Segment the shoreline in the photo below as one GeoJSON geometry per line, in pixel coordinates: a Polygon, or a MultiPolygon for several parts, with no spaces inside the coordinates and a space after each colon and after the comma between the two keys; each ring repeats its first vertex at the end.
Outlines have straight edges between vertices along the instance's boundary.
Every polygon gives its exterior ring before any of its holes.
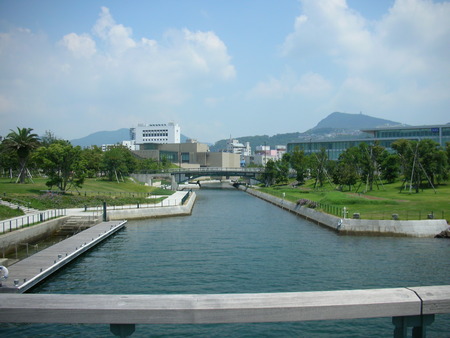
{"type": "MultiPolygon", "coordinates": [[[[24,243],[29,243],[47,238],[51,234],[56,231],[68,220],[72,217],[79,218],[81,223],[86,223],[86,219],[92,220],[94,225],[101,222],[102,214],[96,211],[94,216],[92,211],[84,211],[84,209],[67,209],[67,215],[62,217],[50,220],[28,227],[17,229],[13,231],[0,234],[0,245],[3,255],[14,251],[16,247],[24,243]]],[[[140,219],[178,216],[187,216],[191,214],[196,200],[196,196],[195,192],[182,191],[184,192],[177,192],[168,199],[166,203],[146,208],[140,208],[136,207],[117,210],[107,208],[107,221],[140,219]],[[187,201],[182,205],[182,199],[189,194],[187,201]]],[[[9,258],[4,258],[0,257],[0,265],[10,266],[9,262],[13,262],[12,265],[16,263],[15,259],[9,258]]]]}
{"type": "Polygon", "coordinates": [[[314,223],[325,227],[343,235],[375,236],[404,237],[417,237],[432,238],[449,228],[446,220],[433,219],[431,220],[411,220],[407,221],[401,220],[370,220],[342,218],[328,214],[303,206],[297,204],[251,188],[240,186],[237,188],[252,195],[291,212],[314,223]]]}

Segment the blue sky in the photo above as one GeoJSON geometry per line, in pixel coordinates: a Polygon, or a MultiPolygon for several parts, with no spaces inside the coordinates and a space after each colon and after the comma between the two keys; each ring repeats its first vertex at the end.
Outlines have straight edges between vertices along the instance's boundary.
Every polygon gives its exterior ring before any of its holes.
{"type": "Polygon", "coordinates": [[[132,127],[140,123],[177,122],[185,135],[207,143],[231,137],[307,131],[332,112],[361,113],[413,125],[450,123],[450,1],[424,0],[275,0],[245,1],[240,0],[194,1],[171,0],[133,1],[106,0],[98,1],[0,0],[0,136],[17,127],[32,127],[39,135],[49,130],[61,138],[75,139],[97,131],[132,127]]]}

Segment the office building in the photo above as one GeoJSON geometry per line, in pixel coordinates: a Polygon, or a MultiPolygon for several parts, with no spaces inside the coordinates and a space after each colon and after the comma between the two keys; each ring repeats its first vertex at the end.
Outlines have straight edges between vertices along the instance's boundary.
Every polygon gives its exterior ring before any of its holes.
{"type": "Polygon", "coordinates": [[[392,151],[392,143],[400,139],[406,139],[418,141],[424,139],[430,139],[436,142],[442,147],[446,148],[446,142],[450,142],[450,124],[445,125],[413,126],[392,127],[361,130],[367,134],[367,138],[359,139],[336,140],[332,140],[293,142],[288,143],[287,150],[290,154],[296,149],[303,150],[306,155],[320,152],[322,148],[327,152],[328,158],[332,160],[337,160],[342,152],[349,148],[356,146],[362,143],[370,145],[378,144],[384,147],[389,151],[392,151]]]}
{"type": "Polygon", "coordinates": [[[167,144],[180,143],[181,135],[181,130],[179,125],[170,121],[169,123],[142,124],[138,124],[138,126],[130,129],[131,139],[134,140],[137,145],[152,143],[161,144],[167,144]]]}

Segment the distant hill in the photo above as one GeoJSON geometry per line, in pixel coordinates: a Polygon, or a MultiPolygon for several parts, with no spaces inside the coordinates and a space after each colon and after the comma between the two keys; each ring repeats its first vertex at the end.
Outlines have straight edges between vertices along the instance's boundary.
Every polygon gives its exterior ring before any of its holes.
{"type": "Polygon", "coordinates": [[[313,129],[314,130],[326,128],[343,129],[356,130],[369,129],[373,128],[390,126],[401,125],[401,123],[383,119],[372,117],[361,113],[359,114],[351,114],[338,112],[334,112],[319,122],[313,129]]]}
{"type": "Polygon", "coordinates": [[[82,138],[76,139],[69,141],[75,146],[88,147],[94,145],[100,146],[103,144],[113,144],[122,143],[123,140],[130,140],[130,135],[129,128],[124,128],[114,131],[99,131],[82,138]]]}
{"type": "MultiPolygon", "coordinates": [[[[88,147],[94,145],[100,146],[103,144],[114,144],[121,143],[125,140],[130,140],[130,128],[123,128],[115,131],[99,131],[82,138],[76,139],[69,141],[75,146],[88,147]]],[[[181,143],[185,142],[188,137],[181,135],[181,143]]]]}
{"type": "MultiPolygon", "coordinates": [[[[279,145],[287,145],[288,142],[297,141],[329,139],[356,138],[363,138],[368,136],[359,130],[381,127],[400,125],[400,123],[373,117],[362,114],[353,114],[334,112],[322,120],[313,128],[305,132],[297,132],[278,134],[272,136],[264,135],[236,137],[241,143],[250,142],[251,148],[265,144],[272,147],[279,145]]],[[[71,140],[71,144],[86,147],[93,145],[112,144],[120,143],[124,140],[130,140],[129,128],[123,128],[115,131],[101,131],[94,133],[82,138],[71,140]]],[[[226,149],[226,139],[217,141],[214,145],[209,146],[211,151],[220,151],[226,149]]],[[[181,134],[181,142],[184,143],[188,137],[181,134]]]]}
{"type": "MultiPolygon", "coordinates": [[[[296,132],[283,134],[279,134],[272,136],[265,135],[259,136],[251,136],[235,137],[242,143],[249,142],[253,150],[257,146],[265,144],[272,147],[279,145],[286,145],[290,142],[301,141],[332,139],[366,138],[369,135],[360,131],[364,129],[370,129],[380,127],[402,125],[401,123],[383,119],[377,118],[362,114],[353,114],[334,112],[322,120],[313,128],[305,132],[296,132]]],[[[220,151],[226,148],[226,139],[217,141],[211,148],[211,151],[220,151]]]]}
{"type": "MultiPolygon", "coordinates": [[[[272,148],[278,145],[285,145],[291,141],[298,138],[302,134],[298,132],[291,133],[279,134],[272,136],[264,135],[239,137],[235,139],[237,139],[242,143],[249,142],[253,150],[255,146],[264,145],[271,146],[272,148]]],[[[214,145],[210,146],[210,151],[221,151],[226,149],[226,145],[227,139],[217,141],[214,145]]]]}

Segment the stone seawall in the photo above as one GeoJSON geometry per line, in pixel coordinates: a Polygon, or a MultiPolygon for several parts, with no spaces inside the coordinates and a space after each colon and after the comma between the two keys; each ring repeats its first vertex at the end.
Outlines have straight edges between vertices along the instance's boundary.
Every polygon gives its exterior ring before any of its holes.
{"type": "Polygon", "coordinates": [[[336,216],[328,214],[285,200],[257,190],[240,186],[239,189],[298,215],[314,223],[324,226],[344,235],[360,235],[383,236],[397,236],[420,237],[433,237],[440,233],[448,228],[447,220],[440,220],[436,219],[430,220],[412,220],[408,221],[400,220],[375,220],[353,219],[342,219],[336,216]]]}
{"type": "Polygon", "coordinates": [[[15,246],[21,243],[31,243],[42,239],[47,237],[51,235],[60,228],[60,226],[71,216],[66,216],[50,220],[45,222],[28,227],[23,228],[7,233],[0,235],[0,247],[2,251],[1,254],[5,253],[6,254],[14,250],[15,250],[15,246]]]}
{"type": "Polygon", "coordinates": [[[161,207],[155,207],[135,209],[113,210],[107,210],[107,216],[108,220],[136,219],[140,219],[160,217],[191,215],[196,198],[196,194],[192,192],[188,200],[184,205],[169,206],[161,207]]]}

